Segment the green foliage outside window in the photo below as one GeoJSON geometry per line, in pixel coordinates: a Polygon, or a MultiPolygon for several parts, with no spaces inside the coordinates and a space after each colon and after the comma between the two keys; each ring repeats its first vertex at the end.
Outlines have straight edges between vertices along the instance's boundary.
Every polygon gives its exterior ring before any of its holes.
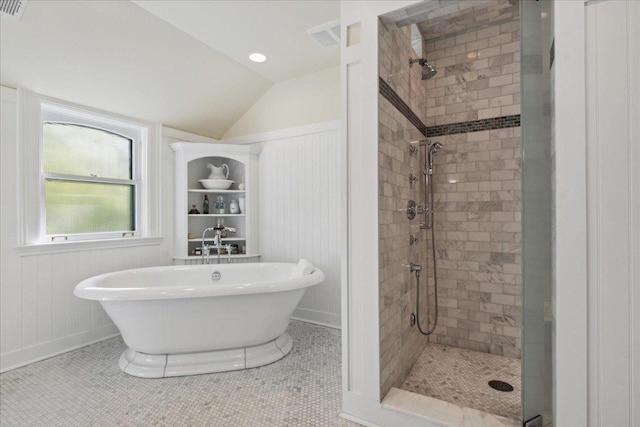
{"type": "Polygon", "coordinates": [[[126,183],[132,179],[132,143],[131,139],[106,131],[79,125],[52,123],[45,123],[43,129],[43,169],[45,177],[46,234],[53,235],[130,231],[135,230],[135,185],[126,183]]]}

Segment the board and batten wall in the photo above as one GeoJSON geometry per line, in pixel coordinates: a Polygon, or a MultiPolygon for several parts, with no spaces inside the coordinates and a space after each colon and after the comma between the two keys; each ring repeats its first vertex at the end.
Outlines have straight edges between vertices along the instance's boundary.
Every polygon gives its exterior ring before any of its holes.
{"type": "Polygon", "coordinates": [[[1,136],[0,219],[1,223],[0,258],[0,372],[39,360],[116,335],[118,331],[98,302],[82,300],[73,296],[73,290],[77,283],[86,278],[108,272],[146,266],[167,265],[170,259],[170,246],[172,242],[173,161],[169,145],[163,142],[159,156],[161,161],[160,176],[163,188],[171,188],[161,200],[161,234],[164,238],[153,244],[143,246],[110,248],[90,247],[80,250],[50,253],[18,253],[18,181],[18,135],[17,90],[1,87],[1,136]]]}
{"type": "Polygon", "coordinates": [[[259,235],[261,262],[296,262],[301,258],[307,259],[324,272],[326,278],[323,283],[308,289],[292,316],[297,319],[340,329],[341,296],[340,220],[340,121],[332,121],[220,141],[224,143],[261,143],[263,147],[259,158],[259,235]]]}

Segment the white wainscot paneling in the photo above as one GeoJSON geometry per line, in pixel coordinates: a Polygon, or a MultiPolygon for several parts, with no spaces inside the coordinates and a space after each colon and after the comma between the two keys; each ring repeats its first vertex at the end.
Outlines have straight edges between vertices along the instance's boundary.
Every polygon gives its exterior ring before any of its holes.
{"type": "Polygon", "coordinates": [[[339,122],[331,122],[322,130],[312,126],[306,134],[304,128],[298,128],[299,136],[274,137],[262,139],[263,147],[259,162],[259,230],[260,250],[263,261],[284,262],[295,262],[304,257],[324,271],[326,279],[323,283],[309,289],[293,314],[293,318],[340,328],[340,300],[340,266],[341,260],[340,247],[340,168],[341,160],[339,154],[340,133],[339,122]]]}
{"type": "MultiPolygon", "coordinates": [[[[169,264],[168,238],[160,244],[127,248],[93,249],[70,252],[21,255],[16,252],[18,240],[16,200],[17,196],[17,137],[16,128],[17,118],[15,90],[2,87],[1,129],[0,223],[1,227],[0,240],[0,371],[4,371],[55,355],[118,334],[118,330],[105,313],[99,303],[76,298],[73,294],[74,287],[81,280],[102,273],[133,268],[169,264]]],[[[172,188],[172,175],[168,172],[163,178],[162,185],[172,188]]],[[[162,202],[164,211],[171,212],[172,200],[166,197],[162,202]]],[[[170,224],[163,224],[164,233],[171,233],[170,224]]]]}
{"type": "Polygon", "coordinates": [[[105,313],[99,303],[76,298],[72,291],[79,281],[92,276],[112,271],[166,264],[168,259],[168,251],[160,245],[151,247],[123,248],[31,256],[20,256],[4,253],[2,289],[2,322],[3,346],[1,372],[119,334],[118,330],[105,313]]]}
{"type": "Polygon", "coordinates": [[[586,7],[587,133],[588,247],[589,345],[589,426],[640,426],[640,143],[640,2],[589,2],[586,7]]]}

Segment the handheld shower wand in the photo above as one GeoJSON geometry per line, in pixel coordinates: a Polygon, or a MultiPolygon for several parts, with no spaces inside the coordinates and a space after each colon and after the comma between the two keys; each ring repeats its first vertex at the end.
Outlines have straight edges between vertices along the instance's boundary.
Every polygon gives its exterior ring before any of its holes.
{"type": "Polygon", "coordinates": [[[442,147],[441,143],[436,142],[432,144],[429,148],[427,156],[428,156],[428,166],[427,173],[430,175],[434,174],[433,173],[433,154],[437,153],[442,147]]]}

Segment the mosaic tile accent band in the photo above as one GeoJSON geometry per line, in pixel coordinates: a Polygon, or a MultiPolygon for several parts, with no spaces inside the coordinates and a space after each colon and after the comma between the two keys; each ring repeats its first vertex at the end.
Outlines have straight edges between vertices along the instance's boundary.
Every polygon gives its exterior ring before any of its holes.
{"type": "Polygon", "coordinates": [[[481,131],[501,129],[505,128],[520,127],[521,117],[518,113],[517,115],[506,116],[449,124],[428,127],[426,130],[426,136],[431,137],[481,131]]]}
{"type": "Polygon", "coordinates": [[[469,121],[427,127],[393,89],[379,76],[379,93],[384,97],[401,113],[424,135],[428,137],[434,137],[438,136],[481,131],[516,127],[520,127],[521,123],[520,114],[469,121]]]}
{"type": "Polygon", "coordinates": [[[379,93],[384,97],[401,113],[424,135],[426,135],[427,127],[393,89],[389,86],[385,80],[379,77],[379,93]]]}

